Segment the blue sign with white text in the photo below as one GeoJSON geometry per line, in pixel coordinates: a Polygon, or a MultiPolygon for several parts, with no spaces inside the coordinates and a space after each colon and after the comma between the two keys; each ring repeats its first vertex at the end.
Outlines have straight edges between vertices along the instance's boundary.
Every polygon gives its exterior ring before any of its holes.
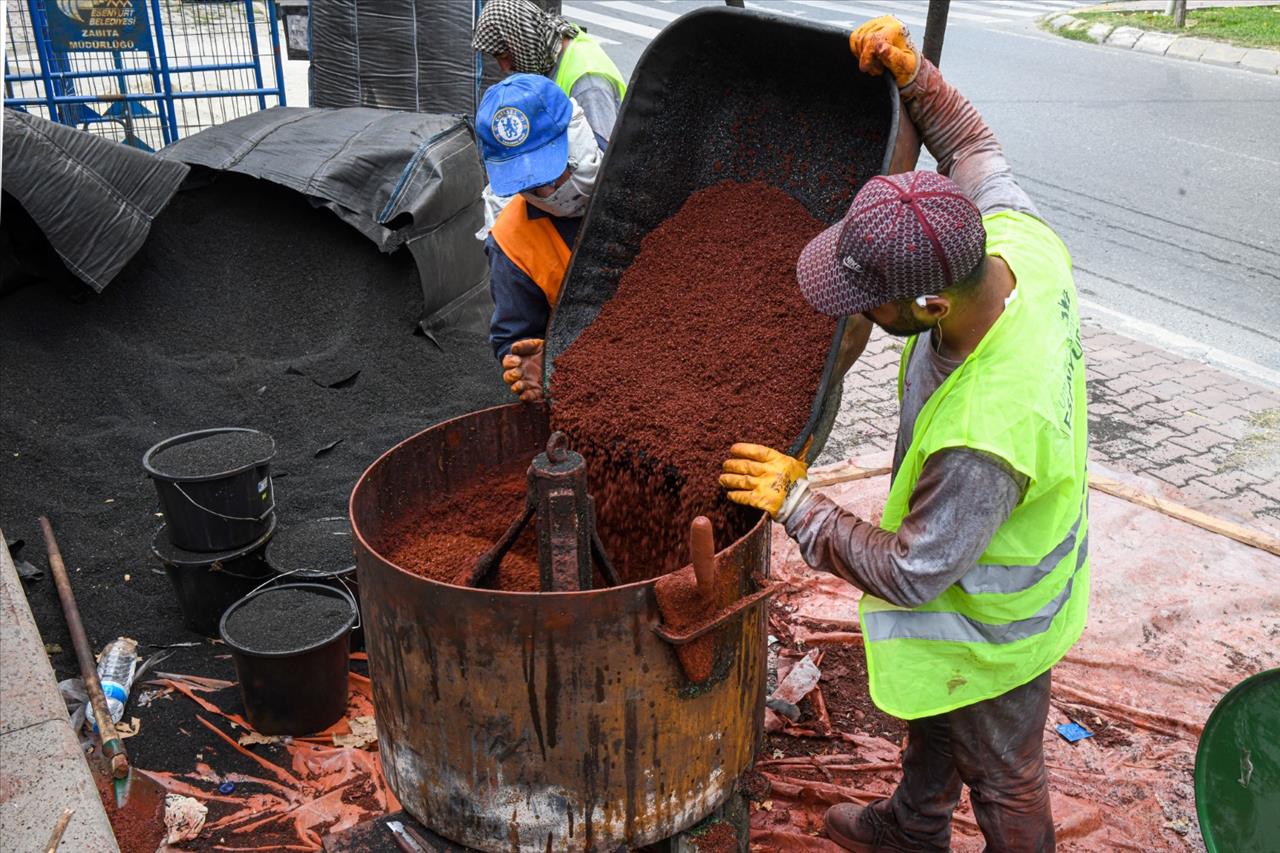
{"type": "Polygon", "coordinates": [[[53,50],[57,52],[88,51],[152,51],[151,36],[145,0],[56,0],[46,5],[49,35],[53,50]]]}

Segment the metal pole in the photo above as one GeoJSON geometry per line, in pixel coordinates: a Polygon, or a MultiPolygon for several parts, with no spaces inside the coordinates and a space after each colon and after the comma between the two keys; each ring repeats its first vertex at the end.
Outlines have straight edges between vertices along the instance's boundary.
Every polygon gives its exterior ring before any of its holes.
{"type": "Polygon", "coordinates": [[[278,106],[287,106],[286,99],[284,75],[282,60],[279,28],[281,19],[277,16],[274,0],[267,0],[268,16],[273,54],[273,59],[276,78],[276,84],[279,90],[278,106]]]}
{"type": "Polygon", "coordinates": [[[178,140],[180,136],[173,96],[174,92],[165,42],[165,29],[161,15],[160,0],[151,0],[151,6],[153,18],[152,24],[154,36],[154,44],[160,67],[164,98],[163,104],[168,116],[171,127],[170,137],[174,141],[178,140]]]}
{"type": "Polygon", "coordinates": [[[927,17],[922,55],[936,66],[940,64],[940,60],[949,12],[950,0],[930,0],[927,17]]]}
{"type": "Polygon", "coordinates": [[[43,11],[36,0],[29,0],[28,5],[45,92],[45,99],[51,121],[62,122],[57,106],[57,96],[60,92],[54,88],[54,83],[51,73],[51,45],[46,40],[48,25],[43,11]]]}
{"type": "Polygon", "coordinates": [[[725,0],[727,6],[737,8],[744,8],[744,0],[725,0]]]}
{"type": "Polygon", "coordinates": [[[129,773],[128,757],[122,740],[119,736],[109,712],[97,671],[97,665],[92,652],[92,647],[85,631],[60,551],[48,518],[41,516],[39,520],[46,546],[50,566],[91,706],[98,725],[98,732],[104,756],[109,760],[114,778],[123,780],[129,773]]]}
{"type": "MultiPolygon", "coordinates": [[[[250,43],[253,59],[253,70],[254,80],[257,89],[261,90],[264,84],[261,66],[261,58],[257,39],[254,6],[253,0],[245,0],[245,5],[247,24],[248,39],[250,43]]],[[[260,94],[258,98],[260,111],[267,109],[265,95],[260,94]]],[[[269,23],[274,31],[274,21],[269,19],[273,10],[268,6],[269,23]]],[[[276,52],[278,56],[278,46],[276,52]]]]}

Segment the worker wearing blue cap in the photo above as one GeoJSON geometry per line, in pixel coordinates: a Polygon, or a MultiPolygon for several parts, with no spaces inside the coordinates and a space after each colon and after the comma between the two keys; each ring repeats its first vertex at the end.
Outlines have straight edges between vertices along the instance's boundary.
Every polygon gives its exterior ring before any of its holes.
{"type": "Polygon", "coordinates": [[[582,218],[592,193],[602,157],[599,141],[584,120],[575,120],[575,104],[550,80],[539,75],[515,74],[490,88],[483,97],[475,122],[492,188],[497,194],[514,197],[498,216],[484,244],[490,263],[490,286],[495,306],[490,327],[490,342],[504,370],[503,378],[523,402],[537,401],[542,395],[543,338],[551,310],[555,305],[582,218]]]}

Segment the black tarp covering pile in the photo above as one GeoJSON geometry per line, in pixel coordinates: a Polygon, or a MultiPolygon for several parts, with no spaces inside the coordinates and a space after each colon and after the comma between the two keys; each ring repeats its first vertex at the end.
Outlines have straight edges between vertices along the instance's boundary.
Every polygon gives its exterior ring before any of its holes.
{"type": "Polygon", "coordinates": [[[476,105],[476,57],[471,48],[474,2],[454,0],[312,0],[310,8],[311,44],[311,105],[317,107],[379,107],[425,112],[473,113],[476,105]]]}
{"type": "MultiPolygon", "coordinates": [[[[20,111],[5,109],[3,124],[3,192],[22,206],[26,216],[45,236],[67,268],[96,291],[102,291],[147,238],[152,218],[164,208],[189,170],[179,162],[165,162],[138,150],[20,111]]],[[[4,246],[6,279],[18,271],[11,264],[15,250],[4,246]]],[[[24,230],[22,241],[30,239],[24,230]]]]}
{"type": "MultiPolygon", "coordinates": [[[[147,447],[167,436],[203,427],[236,425],[261,429],[274,436],[279,451],[273,467],[281,525],[342,514],[358,473],[395,442],[444,418],[509,400],[483,333],[445,328],[425,338],[417,328],[422,296],[409,253],[383,254],[360,233],[288,189],[240,175],[221,174],[209,185],[179,192],[152,225],[151,236],[109,289],[96,295],[74,279],[30,284],[0,297],[0,442],[0,514],[7,537],[40,543],[36,517],[47,513],[55,525],[90,635],[99,643],[125,633],[148,645],[199,639],[182,628],[176,599],[149,546],[161,521],[153,487],[143,476],[140,460],[147,447]]],[[[45,639],[65,649],[52,660],[62,675],[75,669],[53,586],[46,580],[29,585],[29,597],[45,639]]],[[[30,545],[24,557],[43,565],[42,548],[30,545]]]]}
{"type": "Polygon", "coordinates": [[[479,198],[486,179],[470,124],[457,116],[359,108],[331,110],[279,107],[241,117],[169,145],[157,155],[163,159],[259,177],[299,192],[316,204],[328,208],[387,253],[405,245],[417,261],[423,296],[423,323],[430,328],[467,324],[472,329],[484,328],[493,307],[487,289],[488,269],[483,247],[473,236],[483,223],[483,205],[479,198]]]}

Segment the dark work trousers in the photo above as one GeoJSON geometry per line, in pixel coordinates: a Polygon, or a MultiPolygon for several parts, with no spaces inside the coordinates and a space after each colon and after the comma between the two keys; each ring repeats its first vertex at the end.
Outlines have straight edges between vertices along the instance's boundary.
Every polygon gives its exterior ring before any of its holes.
{"type": "Polygon", "coordinates": [[[899,830],[926,849],[949,850],[952,812],[960,797],[963,783],[969,786],[974,813],[991,853],[1043,853],[1054,850],[1054,833],[1043,747],[1044,728],[1049,710],[1051,677],[1048,671],[1032,681],[999,696],[945,714],[908,721],[909,740],[903,758],[903,778],[887,805],[899,830]]]}

